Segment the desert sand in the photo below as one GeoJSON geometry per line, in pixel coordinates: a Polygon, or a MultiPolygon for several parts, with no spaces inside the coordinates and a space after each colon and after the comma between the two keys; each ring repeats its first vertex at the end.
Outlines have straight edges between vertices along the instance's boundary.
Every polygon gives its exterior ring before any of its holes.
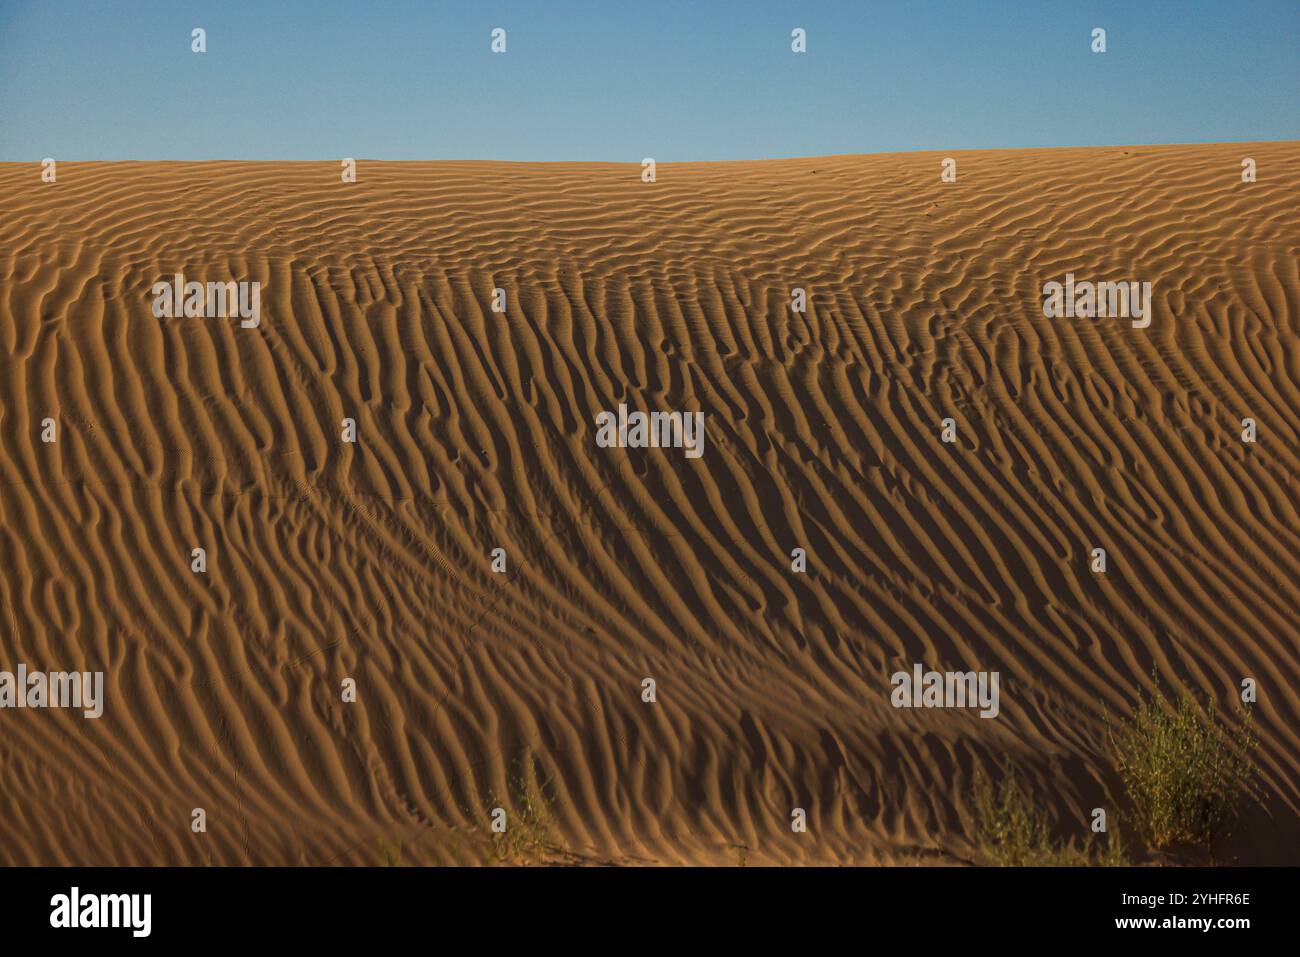
{"type": "Polygon", "coordinates": [[[1300,864],[1300,143],[869,155],[713,164],[660,164],[653,184],[632,164],[358,163],[358,182],[341,183],[339,163],[58,163],[57,183],[41,183],[39,164],[0,164],[0,665],[104,672],[103,716],[65,709],[0,710],[0,865],[492,863],[491,809],[502,805],[520,826],[516,860],[670,864],[960,863],[971,858],[971,776],[1012,760],[1064,830],[1085,830],[1090,809],[1125,804],[1103,737],[1102,709],[1123,715],[1154,681],[1232,706],[1244,677],[1256,679],[1261,795],[1215,857],[1223,862],[1300,864]],[[1066,276],[1153,282],[1153,323],[1043,316],[1042,284],[1066,276]],[[1001,674],[1001,713],[893,708],[889,675],[912,666],[1001,674]],[[595,416],[618,407],[705,413],[705,451],[597,447],[595,416]],[[154,316],[150,288],[178,273],[200,280],[261,282],[261,321],[154,316]],[[957,158],[957,183],[940,182],[943,156],[957,158]],[[1241,182],[1241,158],[1257,160],[1258,182],[1241,182]],[[1094,547],[1109,555],[1104,576],[1088,567],[1094,547]],[[806,809],[807,833],[791,831],[791,809],[806,809]],[[790,309],[794,287],[807,291],[806,315],[790,309]],[[1245,417],[1259,423],[1254,445],[1240,440],[1245,417]],[[792,549],[806,550],[807,572],[791,571],[792,549]],[[957,442],[940,441],[942,419],[954,419],[957,442]]]}

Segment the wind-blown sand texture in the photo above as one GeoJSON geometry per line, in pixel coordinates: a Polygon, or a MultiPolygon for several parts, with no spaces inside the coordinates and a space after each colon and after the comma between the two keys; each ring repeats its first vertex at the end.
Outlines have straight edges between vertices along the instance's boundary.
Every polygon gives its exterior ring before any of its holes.
{"type": "Polygon", "coordinates": [[[0,668],[104,670],[106,710],[98,721],[64,710],[0,710],[0,864],[487,862],[493,859],[489,809],[520,806],[516,779],[550,780],[552,827],[540,859],[672,863],[960,862],[971,855],[971,775],[1011,758],[1066,831],[1085,831],[1091,809],[1125,804],[1103,736],[1102,708],[1124,715],[1152,679],[1233,705],[1242,677],[1254,677],[1263,805],[1250,808],[1218,860],[1300,864],[1300,334],[1300,143],[958,152],[958,183],[941,184],[939,152],[658,167],[657,183],[642,183],[639,164],[359,163],[359,183],[341,183],[339,163],[66,163],[43,185],[38,164],[0,165],[0,668]],[[1001,672],[1001,715],[891,707],[889,675],[912,667],[1001,672]],[[1043,317],[1041,285],[1065,276],[1154,282],[1154,323],[1043,317]],[[221,318],[155,319],[149,288],[179,271],[191,279],[264,283],[260,328],[221,318]],[[597,448],[594,417],[623,401],[635,409],[705,411],[705,451],[597,448]],[[809,291],[807,316],[790,311],[791,288],[809,291]],[[791,808],[808,809],[808,833],[791,833],[791,808]],[[190,571],[192,547],[208,549],[208,573],[190,571]],[[1242,418],[1259,421],[1257,445],[1240,441],[1242,418]],[[1088,570],[1096,546],[1110,555],[1106,576],[1088,570]],[[59,421],[57,444],[39,441],[45,416],[59,421]],[[508,292],[506,316],[489,311],[494,286],[508,292]],[[939,442],[942,418],[956,419],[958,443],[939,442]],[[807,549],[808,573],[790,572],[792,548],[807,549]],[[1240,182],[1244,156],[1258,161],[1259,182],[1240,182]],[[490,571],[493,548],[508,550],[507,574],[490,571]],[[342,418],[356,418],[357,444],[340,441],[342,418]],[[357,703],[340,700],[344,678],[357,679],[357,703]],[[658,701],[641,701],[642,678],[656,679],[658,701]],[[190,832],[196,807],[207,811],[207,834],[190,832]]]}

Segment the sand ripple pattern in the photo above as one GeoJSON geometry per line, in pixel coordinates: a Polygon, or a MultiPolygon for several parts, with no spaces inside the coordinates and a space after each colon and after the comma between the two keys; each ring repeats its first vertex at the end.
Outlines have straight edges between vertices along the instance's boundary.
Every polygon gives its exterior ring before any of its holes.
{"type": "Polygon", "coordinates": [[[0,667],[105,670],[107,709],[98,722],[60,711],[0,711],[0,864],[300,864],[486,861],[488,812],[519,776],[552,782],[555,853],[569,860],[660,863],[961,861],[969,852],[971,774],[1011,756],[1065,821],[1121,800],[1102,740],[1101,709],[1123,712],[1153,677],[1230,702],[1242,677],[1255,677],[1266,806],[1250,813],[1228,853],[1250,862],[1300,862],[1300,334],[1300,144],[958,153],[959,183],[939,182],[940,153],[661,166],[652,186],[633,165],[360,162],[360,182],[342,185],[337,163],[65,163],[47,186],[35,164],[0,167],[0,667]],[[1002,672],[1002,716],[891,708],[888,675],[909,665],[1002,672]],[[1154,324],[1042,318],[1040,284],[1065,275],[1154,281],[1154,324]],[[262,281],[263,325],[151,316],[149,286],[178,271],[193,279],[262,281]],[[706,453],[596,448],[594,416],[623,402],[642,410],[704,410],[706,453]],[[789,572],[791,548],[808,549],[808,575],[789,572]],[[57,445],[38,441],[43,417],[60,421],[57,445]],[[1106,577],[1088,571],[1094,546],[1111,556],[1106,577]],[[1258,160],[1259,183],[1240,183],[1241,157],[1258,160]],[[207,547],[210,572],[189,571],[193,546],[207,547]],[[807,316],[787,307],[794,286],[810,293],[807,316]],[[1238,440],[1245,416],[1260,422],[1256,446],[1238,440]],[[358,444],[338,440],[343,416],[357,419],[358,444]],[[958,421],[957,446],[937,440],[946,416],[958,421]],[[508,574],[491,573],[488,552],[507,549],[508,574]],[[790,832],[794,806],[808,809],[809,833],[790,832]],[[192,808],[207,810],[209,833],[190,833],[192,808]],[[344,677],[358,680],[358,703],[339,701],[344,677]],[[489,310],[496,286],[508,291],[508,315],[489,310]],[[659,702],[640,701],[644,676],[656,678],[659,702]]]}

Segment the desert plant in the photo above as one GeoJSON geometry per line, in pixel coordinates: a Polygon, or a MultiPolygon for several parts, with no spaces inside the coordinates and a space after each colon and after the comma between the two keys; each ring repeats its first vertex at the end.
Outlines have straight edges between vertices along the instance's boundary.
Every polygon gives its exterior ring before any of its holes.
{"type": "Polygon", "coordinates": [[[972,801],[975,819],[975,837],[980,856],[995,864],[1003,866],[1030,866],[1062,863],[1060,850],[1051,842],[1050,823],[1045,813],[1033,804],[1019,782],[1013,768],[1007,765],[1000,780],[994,783],[979,768],[974,775],[972,801]]]}
{"type": "Polygon", "coordinates": [[[1128,864],[1126,852],[1118,830],[1109,833],[1104,847],[1096,847],[1096,835],[1090,834],[1081,848],[1065,842],[1052,840],[1051,823],[1046,813],[1033,802],[1010,764],[1005,764],[1000,781],[994,783],[979,769],[975,771],[971,801],[974,812],[977,855],[982,861],[1002,866],[1080,866],[1095,863],[1111,866],[1128,864]]]}
{"type": "Polygon", "coordinates": [[[381,839],[377,842],[377,846],[385,867],[398,867],[403,865],[402,854],[402,846],[395,841],[385,841],[381,839]]]}
{"type": "Polygon", "coordinates": [[[1139,826],[1150,847],[1159,851],[1181,843],[1208,847],[1215,838],[1221,837],[1237,815],[1241,798],[1254,791],[1252,752],[1257,745],[1247,714],[1233,729],[1221,723],[1211,698],[1203,709],[1185,695],[1174,705],[1157,686],[1152,695],[1141,697],[1130,719],[1113,721],[1106,715],[1107,736],[1117,755],[1117,767],[1139,826]]]}
{"type": "Polygon", "coordinates": [[[552,847],[551,835],[553,827],[551,808],[553,801],[549,780],[538,783],[533,777],[520,774],[509,783],[508,789],[510,796],[508,802],[499,801],[494,795],[490,799],[492,805],[510,809],[505,833],[494,834],[494,854],[498,864],[539,862],[552,847]]]}

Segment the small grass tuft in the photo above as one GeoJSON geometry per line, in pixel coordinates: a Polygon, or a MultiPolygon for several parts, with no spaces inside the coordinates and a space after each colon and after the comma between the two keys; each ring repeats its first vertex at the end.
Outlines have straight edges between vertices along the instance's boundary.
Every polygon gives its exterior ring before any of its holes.
{"type": "Polygon", "coordinates": [[[382,860],[382,865],[386,867],[398,867],[403,866],[403,848],[396,840],[386,841],[381,839],[376,844],[382,860]]]}
{"type": "Polygon", "coordinates": [[[526,864],[543,862],[554,847],[552,836],[554,826],[552,808],[554,799],[549,778],[539,783],[532,777],[519,774],[508,785],[509,797],[508,801],[500,801],[494,795],[490,797],[491,806],[504,808],[507,812],[505,833],[493,834],[493,855],[498,864],[526,864]]]}
{"type": "Polygon", "coordinates": [[[1083,866],[1097,863],[1109,866],[1122,866],[1129,863],[1120,833],[1116,828],[1109,833],[1103,848],[1096,845],[1097,835],[1090,833],[1082,847],[1052,839],[1052,826],[1047,814],[1030,799],[1013,766],[1005,763],[1001,779],[996,783],[990,780],[980,768],[976,770],[973,781],[972,804],[974,812],[977,862],[1012,867],[1083,866]]]}
{"type": "Polygon", "coordinates": [[[1050,824],[1046,815],[1030,801],[1011,765],[1003,768],[1003,777],[997,782],[991,781],[980,768],[976,770],[973,782],[972,802],[975,816],[975,836],[978,854],[989,863],[1001,866],[1045,866],[1057,863],[1058,850],[1050,839],[1050,824]]]}

